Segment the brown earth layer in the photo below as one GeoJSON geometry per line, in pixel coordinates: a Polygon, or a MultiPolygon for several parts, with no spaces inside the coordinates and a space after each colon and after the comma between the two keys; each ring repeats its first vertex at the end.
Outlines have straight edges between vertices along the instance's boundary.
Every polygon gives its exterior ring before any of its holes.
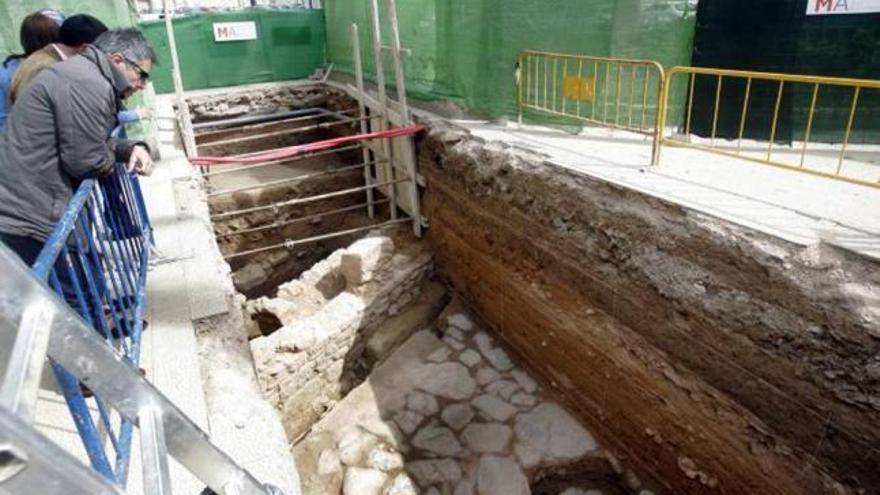
{"type": "Polygon", "coordinates": [[[556,384],[569,403],[608,444],[661,480],[675,493],[702,493],[710,487],[724,493],[834,493],[846,486],[873,492],[880,484],[877,444],[880,439],[880,380],[873,370],[879,358],[878,327],[869,314],[877,302],[870,297],[880,281],[877,264],[821,246],[803,248],[620,187],[547,164],[537,155],[479,142],[463,131],[438,124],[419,146],[420,167],[428,180],[425,203],[438,270],[534,369],[556,384]]]}

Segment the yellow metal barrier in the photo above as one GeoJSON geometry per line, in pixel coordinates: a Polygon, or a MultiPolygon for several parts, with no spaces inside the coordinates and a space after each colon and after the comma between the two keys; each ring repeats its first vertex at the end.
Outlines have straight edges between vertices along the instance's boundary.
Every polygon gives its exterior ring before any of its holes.
{"type": "MultiPolygon", "coordinates": [[[[865,92],[880,90],[880,81],[868,80],[692,67],[674,67],[666,74],[658,130],[660,148],[665,145],[687,147],[782,168],[873,187],[880,187],[880,167],[853,161],[846,163],[847,153],[854,127],[857,123],[858,104],[865,92]],[[796,104],[791,117],[792,127],[797,119],[804,121],[802,140],[796,142],[792,136],[792,147],[777,145],[780,120],[780,111],[786,90],[803,92],[803,103],[810,102],[805,114],[798,114],[796,104]],[[839,120],[842,140],[835,140],[840,144],[820,143],[810,143],[817,112],[826,117],[834,110],[828,101],[846,102],[846,110],[839,120]],[[705,110],[698,101],[695,108],[694,87],[706,83],[714,93],[710,131],[707,138],[692,135],[692,126],[695,110],[705,110]],[[686,84],[687,103],[685,108],[684,127],[681,133],[674,133],[667,129],[670,106],[670,95],[678,81],[686,84]],[[763,119],[750,114],[750,104],[754,101],[757,86],[761,84],[772,103],[772,118],[763,119]],[[717,135],[719,128],[719,115],[737,119],[738,131],[735,136],[722,137],[717,135]],[[724,100],[722,96],[725,87],[734,88],[741,96],[724,100]],[[748,139],[750,146],[742,146],[746,135],[762,135],[767,137],[748,139]],[[759,129],[747,127],[748,120],[760,122],[759,129]]],[[[797,98],[789,93],[789,101],[797,98]]]]}
{"type": "Polygon", "coordinates": [[[592,124],[646,134],[653,138],[652,164],[656,162],[658,154],[659,117],[665,79],[662,66],[655,61],[585,56],[533,51],[523,51],[519,58],[519,72],[517,76],[517,100],[520,123],[524,109],[528,109],[587,122],[592,124]]]}

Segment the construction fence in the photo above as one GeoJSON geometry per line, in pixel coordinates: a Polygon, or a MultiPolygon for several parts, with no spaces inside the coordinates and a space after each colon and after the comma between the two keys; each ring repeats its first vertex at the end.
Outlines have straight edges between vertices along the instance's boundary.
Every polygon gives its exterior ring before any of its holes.
{"type": "MultiPolygon", "coordinates": [[[[408,93],[417,98],[429,100],[447,99],[469,109],[491,117],[516,115],[516,99],[515,64],[523,51],[529,50],[608,57],[655,60],[665,66],[690,64],[697,0],[560,0],[551,4],[529,0],[473,0],[464,2],[437,0],[425,0],[416,2],[397,2],[402,45],[410,50],[406,58],[406,81],[408,93]]],[[[361,28],[363,46],[369,46],[369,2],[360,0],[324,0],[327,31],[327,54],[335,69],[353,73],[350,25],[356,22],[361,28]]],[[[375,71],[369,56],[365,61],[365,73],[369,75],[375,71]]]]}

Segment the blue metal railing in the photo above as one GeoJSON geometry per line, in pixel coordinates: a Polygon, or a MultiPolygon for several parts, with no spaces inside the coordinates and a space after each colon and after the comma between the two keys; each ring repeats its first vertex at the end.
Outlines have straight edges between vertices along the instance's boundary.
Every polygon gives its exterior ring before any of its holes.
{"type": "MultiPolygon", "coordinates": [[[[122,359],[133,367],[138,367],[146,296],[145,287],[152,237],[152,232],[137,178],[125,171],[123,164],[116,164],[113,174],[99,179],[86,179],[80,184],[62,217],[32,267],[37,276],[48,283],[94,328],[122,359]]],[[[124,487],[127,481],[133,425],[116,414],[99,397],[95,397],[59,365],[52,363],[55,375],[93,468],[107,479],[124,487]]]]}

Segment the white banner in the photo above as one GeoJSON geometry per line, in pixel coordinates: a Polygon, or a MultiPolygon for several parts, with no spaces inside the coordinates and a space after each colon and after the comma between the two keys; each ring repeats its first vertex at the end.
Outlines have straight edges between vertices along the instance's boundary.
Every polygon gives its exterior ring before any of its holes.
{"type": "Polygon", "coordinates": [[[880,12],[880,0],[807,0],[807,15],[851,14],[874,13],[880,12]]]}
{"type": "Polygon", "coordinates": [[[257,31],[255,21],[247,21],[245,22],[233,22],[213,23],[214,38],[216,42],[232,41],[253,40],[257,40],[257,31]]]}

